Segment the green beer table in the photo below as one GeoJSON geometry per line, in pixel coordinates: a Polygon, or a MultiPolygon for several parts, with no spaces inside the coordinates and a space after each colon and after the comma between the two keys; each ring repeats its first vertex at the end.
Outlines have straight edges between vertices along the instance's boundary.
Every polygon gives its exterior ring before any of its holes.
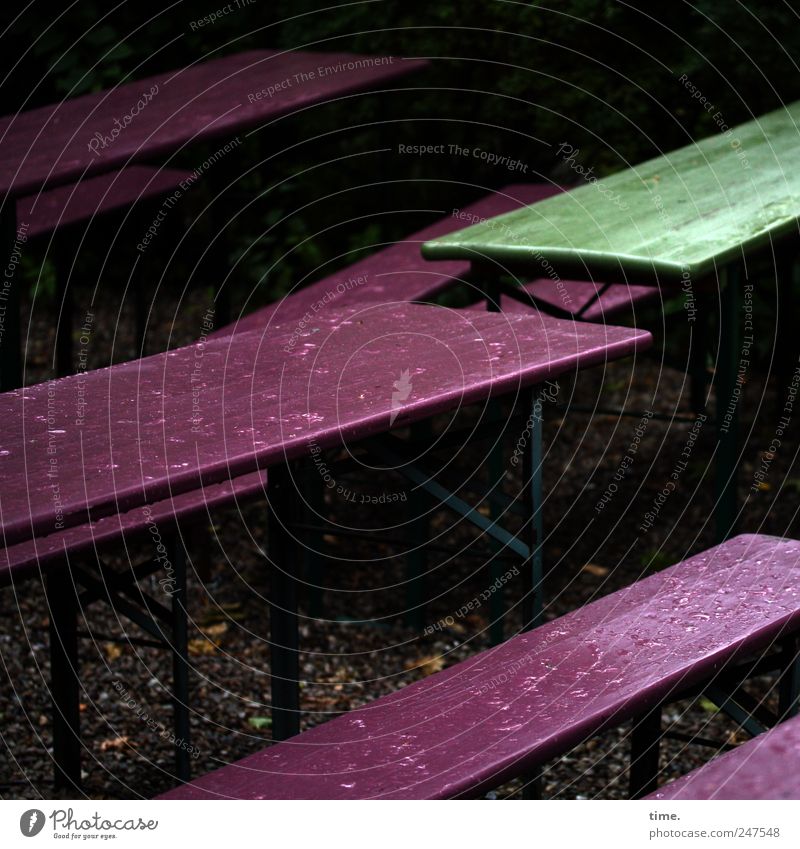
{"type": "Polygon", "coordinates": [[[719,539],[727,538],[734,530],[737,514],[736,476],[739,457],[737,434],[738,407],[741,390],[738,371],[742,355],[742,297],[747,259],[777,240],[796,236],[800,207],[800,101],[756,119],[598,181],[594,180],[576,189],[426,243],[421,250],[427,259],[468,259],[473,265],[472,278],[496,307],[501,293],[531,303],[515,278],[574,276],[683,289],[686,299],[716,291],[719,295],[720,333],[715,381],[718,437],[716,519],[719,539]]]}

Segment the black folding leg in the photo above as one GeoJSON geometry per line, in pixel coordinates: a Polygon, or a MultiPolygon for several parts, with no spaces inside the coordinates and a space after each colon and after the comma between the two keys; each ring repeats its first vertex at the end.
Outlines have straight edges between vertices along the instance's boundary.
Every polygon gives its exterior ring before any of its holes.
{"type": "Polygon", "coordinates": [[[53,739],[54,781],[56,788],[74,792],[81,792],[81,751],[79,717],[78,634],[77,627],[78,606],[76,592],[68,564],[64,562],[46,578],[46,594],[49,610],[50,628],[51,695],[53,714],[53,739]]]}
{"type": "Polygon", "coordinates": [[[738,266],[733,265],[720,271],[719,278],[721,306],[720,321],[720,343],[716,366],[716,411],[718,440],[716,470],[716,494],[715,517],[717,542],[721,543],[734,534],[738,509],[737,493],[738,473],[738,421],[742,387],[737,385],[741,353],[740,338],[740,313],[742,276],[738,266]]]}
{"type": "MultiPolygon", "coordinates": [[[[543,406],[538,386],[524,393],[524,409],[529,415],[525,429],[519,438],[522,442],[522,481],[525,515],[522,538],[528,549],[528,555],[523,564],[522,628],[526,630],[539,626],[544,620],[543,571],[542,466],[542,440],[543,406]]],[[[543,783],[541,772],[526,775],[522,799],[529,800],[541,800],[543,783]]]]}
{"type": "MultiPolygon", "coordinates": [[[[21,267],[18,263],[11,276],[0,279],[0,315],[3,319],[2,328],[3,332],[0,338],[0,391],[5,392],[22,386],[23,363],[21,343],[20,291],[21,285],[21,267]]],[[[17,235],[16,201],[6,196],[2,201],[0,212],[0,248],[6,265],[13,257],[18,259],[17,252],[24,249],[17,235]]]]}
{"type": "Polygon", "coordinates": [[[662,710],[660,706],[655,708],[634,722],[631,737],[630,772],[629,785],[630,797],[636,799],[641,798],[655,791],[658,785],[660,745],[662,733],[662,710]]]}
{"type": "Polygon", "coordinates": [[[309,616],[317,620],[324,615],[324,596],[323,583],[327,580],[326,569],[327,561],[323,553],[323,531],[310,529],[323,526],[326,516],[324,481],[314,463],[308,460],[303,464],[304,486],[304,513],[306,525],[310,527],[304,531],[306,543],[303,553],[305,568],[305,578],[308,588],[309,608],[309,616]]]}
{"type": "Polygon", "coordinates": [[[187,603],[187,579],[185,550],[178,531],[167,542],[168,554],[173,571],[173,589],[171,599],[172,630],[173,686],[174,727],[176,742],[176,775],[179,780],[187,782],[190,778],[190,757],[189,753],[190,739],[188,676],[189,670],[188,650],[187,603]]]}
{"type": "Polygon", "coordinates": [[[797,314],[798,302],[796,294],[800,287],[800,265],[796,243],[794,239],[791,244],[784,246],[777,252],[776,261],[775,345],[773,371],[776,379],[775,408],[775,415],[778,420],[785,414],[786,394],[800,351],[797,334],[794,328],[797,314]]]}
{"type": "Polygon", "coordinates": [[[525,524],[522,532],[524,541],[528,548],[528,556],[523,565],[524,591],[522,606],[523,630],[534,628],[543,622],[544,603],[543,588],[543,530],[542,507],[543,490],[542,483],[542,441],[543,407],[538,387],[527,392],[526,407],[531,413],[523,438],[524,442],[522,454],[523,465],[522,472],[523,497],[525,508],[525,524]]]}
{"type": "MultiPolygon", "coordinates": [[[[491,436],[492,442],[487,459],[488,475],[490,516],[493,521],[500,523],[504,515],[505,503],[501,497],[503,481],[505,477],[502,410],[499,400],[491,399],[487,407],[487,414],[496,426],[496,432],[491,436]]],[[[490,585],[493,589],[489,599],[489,635],[492,646],[503,642],[505,635],[504,621],[506,613],[505,595],[502,584],[504,561],[499,557],[502,547],[495,539],[489,538],[492,554],[490,562],[490,585]]]]}
{"type": "Polygon", "coordinates": [[[690,382],[690,406],[693,413],[700,414],[705,412],[707,405],[708,382],[707,371],[709,304],[707,299],[703,299],[696,313],[695,322],[691,325],[690,334],[690,345],[688,367],[688,371],[690,382]]]}
{"type": "Polygon", "coordinates": [[[795,636],[786,641],[782,651],[782,665],[783,671],[781,675],[779,689],[779,721],[794,717],[800,714],[800,642],[795,636]]]}
{"type": "Polygon", "coordinates": [[[73,355],[73,307],[72,288],[70,284],[73,255],[70,249],[71,243],[64,234],[56,234],[53,243],[53,260],[56,282],[56,308],[57,312],[55,357],[56,375],[60,377],[72,374],[74,370],[73,355]]]}
{"type": "MultiPolygon", "coordinates": [[[[424,626],[428,560],[427,545],[429,541],[430,527],[429,511],[431,506],[430,498],[421,487],[410,488],[406,509],[408,549],[406,557],[406,582],[404,619],[406,626],[420,632],[424,626]]],[[[411,441],[424,445],[431,442],[433,433],[430,419],[411,425],[411,441]]]]}
{"type": "MultiPolygon", "coordinates": [[[[492,442],[487,459],[489,482],[489,499],[490,516],[494,522],[499,522],[505,507],[501,498],[504,473],[504,461],[502,433],[502,410],[500,402],[492,398],[487,406],[487,414],[498,430],[492,436],[492,442]]],[[[499,581],[501,577],[503,563],[498,556],[502,548],[496,539],[490,538],[489,542],[492,552],[490,563],[490,585],[498,588],[490,595],[489,608],[489,635],[492,646],[503,642],[505,635],[504,620],[506,611],[505,606],[505,595],[499,581]]],[[[484,275],[482,286],[486,299],[486,307],[488,312],[499,312],[501,308],[501,297],[499,285],[496,278],[489,269],[475,269],[484,275]]]]}
{"type": "Polygon", "coordinates": [[[296,487],[296,482],[286,464],[270,468],[268,483],[268,498],[270,513],[268,550],[271,570],[271,598],[270,602],[271,630],[272,724],[274,740],[284,740],[299,733],[299,685],[297,591],[297,580],[294,572],[299,566],[301,551],[291,531],[291,523],[301,516],[302,505],[296,487]]]}

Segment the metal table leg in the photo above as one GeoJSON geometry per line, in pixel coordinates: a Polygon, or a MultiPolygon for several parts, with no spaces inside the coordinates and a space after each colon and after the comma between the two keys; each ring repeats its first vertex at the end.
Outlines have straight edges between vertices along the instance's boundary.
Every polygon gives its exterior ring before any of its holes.
{"type": "Polygon", "coordinates": [[[283,464],[270,468],[268,483],[268,497],[270,517],[268,550],[271,570],[271,657],[273,740],[284,740],[299,733],[300,718],[299,687],[297,580],[293,573],[300,560],[299,547],[290,529],[292,521],[301,515],[302,505],[289,467],[283,464]]]}
{"type": "Polygon", "coordinates": [[[68,565],[66,561],[53,569],[46,579],[46,596],[49,609],[50,626],[51,697],[53,709],[53,739],[54,781],[56,788],[79,793],[81,789],[81,753],[79,707],[78,639],[77,623],[78,607],[76,591],[68,565]]]}
{"type": "MultiPolygon", "coordinates": [[[[324,595],[323,584],[326,579],[326,560],[323,553],[323,533],[318,530],[305,529],[306,545],[303,553],[305,578],[308,589],[309,605],[308,610],[311,618],[318,619],[324,615],[324,595]]],[[[307,460],[303,464],[304,492],[306,497],[303,506],[306,525],[316,527],[324,526],[326,511],[324,485],[323,480],[313,462],[307,460]]]]}
{"type": "Polygon", "coordinates": [[[178,531],[168,542],[168,554],[173,570],[174,585],[171,598],[172,630],[173,688],[176,773],[180,781],[190,781],[190,757],[188,749],[190,745],[188,632],[186,607],[187,584],[186,553],[178,531]]]}
{"type": "Polygon", "coordinates": [[[542,504],[543,497],[542,474],[543,459],[542,454],[542,438],[543,406],[538,387],[529,391],[527,407],[530,411],[529,427],[530,433],[523,447],[522,485],[526,516],[523,532],[529,554],[523,566],[523,573],[525,581],[522,610],[523,614],[523,629],[528,630],[542,624],[544,611],[543,580],[544,576],[543,559],[543,527],[542,504]]]}
{"type": "Polygon", "coordinates": [[[716,372],[716,409],[718,440],[716,474],[716,496],[715,513],[717,542],[723,542],[735,533],[738,506],[737,491],[739,453],[738,448],[738,420],[741,388],[738,382],[739,363],[741,350],[740,337],[741,272],[738,266],[730,266],[720,272],[719,279],[721,306],[720,342],[716,372]]]}
{"type": "Polygon", "coordinates": [[[695,414],[700,414],[705,412],[707,405],[707,391],[708,387],[707,368],[707,346],[709,317],[707,302],[699,305],[696,322],[690,328],[690,347],[688,365],[688,371],[690,382],[690,409],[695,414]]]}

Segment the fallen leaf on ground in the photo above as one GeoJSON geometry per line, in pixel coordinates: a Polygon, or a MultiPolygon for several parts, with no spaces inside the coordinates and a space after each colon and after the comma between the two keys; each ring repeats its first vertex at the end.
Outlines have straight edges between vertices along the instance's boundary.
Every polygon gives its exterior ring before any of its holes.
{"type": "Polygon", "coordinates": [[[248,718],[248,724],[257,730],[261,730],[265,728],[271,727],[272,721],[270,717],[258,716],[248,718]]]}
{"type": "Polygon", "coordinates": [[[188,653],[193,656],[212,655],[216,653],[217,649],[217,645],[205,638],[196,638],[189,641],[188,646],[188,653]]]}
{"type": "Polygon", "coordinates": [[[228,622],[218,622],[202,629],[203,634],[208,638],[220,636],[228,631],[228,622]]]}
{"type": "Polygon", "coordinates": [[[227,620],[230,619],[237,621],[245,617],[239,602],[233,602],[231,603],[223,603],[217,607],[209,608],[203,611],[198,618],[198,623],[203,631],[208,631],[208,626],[214,626],[218,624],[223,624],[227,627],[227,620]]]}
{"type": "Polygon", "coordinates": [[[738,746],[750,739],[748,734],[740,729],[729,733],[726,742],[730,745],[738,746]]]}
{"type": "Polygon", "coordinates": [[[439,671],[444,668],[444,658],[440,655],[434,655],[430,656],[426,656],[410,661],[406,662],[405,667],[408,670],[419,668],[426,676],[439,671]]]}
{"type": "Polygon", "coordinates": [[[100,746],[100,750],[104,752],[110,750],[122,750],[131,745],[129,736],[118,736],[120,737],[111,738],[101,741],[100,746]]]}
{"type": "Polygon", "coordinates": [[[122,651],[120,647],[115,643],[109,642],[104,643],[104,649],[107,659],[112,662],[117,659],[122,655],[122,651]]]}
{"type": "Polygon", "coordinates": [[[587,572],[596,577],[606,577],[609,573],[609,568],[593,563],[587,563],[582,567],[582,571],[587,572]]]}

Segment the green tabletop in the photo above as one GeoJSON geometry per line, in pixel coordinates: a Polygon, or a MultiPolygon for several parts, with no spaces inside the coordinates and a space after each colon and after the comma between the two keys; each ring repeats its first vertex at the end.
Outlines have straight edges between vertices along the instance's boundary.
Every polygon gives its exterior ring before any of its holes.
{"type": "Polygon", "coordinates": [[[423,255],[429,259],[486,259],[517,267],[536,269],[549,262],[560,271],[623,274],[646,279],[656,276],[660,282],[699,277],[784,233],[795,232],[800,214],[800,101],[764,116],[606,178],[468,228],[424,244],[423,255]]]}

